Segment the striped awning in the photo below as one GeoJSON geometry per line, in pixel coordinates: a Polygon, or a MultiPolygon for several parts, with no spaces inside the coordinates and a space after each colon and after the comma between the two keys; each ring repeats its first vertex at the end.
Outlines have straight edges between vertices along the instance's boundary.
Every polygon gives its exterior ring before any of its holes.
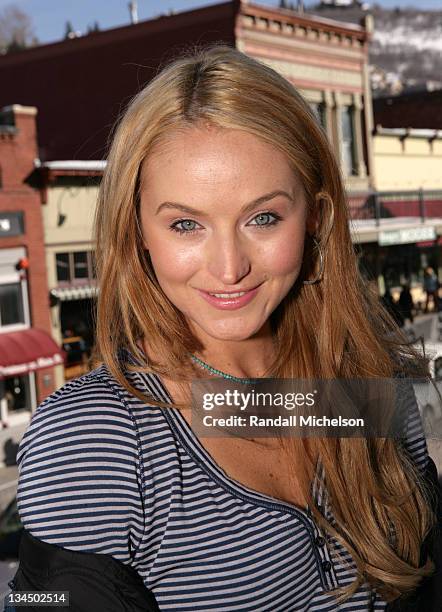
{"type": "Polygon", "coordinates": [[[83,299],[92,298],[96,296],[98,292],[98,288],[94,285],[74,286],[60,288],[56,288],[51,290],[51,294],[56,297],[63,301],[69,301],[83,299]]]}

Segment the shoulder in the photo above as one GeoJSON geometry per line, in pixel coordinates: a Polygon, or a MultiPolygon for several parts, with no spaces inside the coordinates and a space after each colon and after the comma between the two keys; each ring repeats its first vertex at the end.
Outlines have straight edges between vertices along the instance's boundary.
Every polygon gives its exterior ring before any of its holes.
{"type": "Polygon", "coordinates": [[[101,367],[81,377],[68,382],[44,400],[36,410],[20,444],[17,459],[19,474],[17,493],[17,505],[23,525],[35,536],[45,541],[76,550],[115,554],[117,558],[128,559],[135,540],[131,542],[131,533],[141,534],[143,521],[140,479],[140,457],[137,432],[123,397],[104,368],[101,367]]]}
{"type": "Polygon", "coordinates": [[[91,372],[68,382],[48,396],[37,408],[33,414],[29,425],[20,443],[17,458],[19,468],[28,449],[38,441],[38,445],[43,445],[48,437],[53,444],[59,438],[61,442],[70,434],[78,434],[99,430],[103,432],[107,430],[129,434],[132,428],[130,416],[122,397],[122,393],[103,365],[91,372]]]}

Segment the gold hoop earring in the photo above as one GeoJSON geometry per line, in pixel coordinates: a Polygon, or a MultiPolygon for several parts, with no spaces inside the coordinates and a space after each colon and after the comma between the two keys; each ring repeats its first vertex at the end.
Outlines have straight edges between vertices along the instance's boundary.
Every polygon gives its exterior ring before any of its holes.
{"type": "Polygon", "coordinates": [[[305,280],[304,279],[303,284],[310,285],[320,282],[322,279],[323,274],[324,270],[324,258],[322,249],[320,244],[316,238],[316,237],[312,236],[312,240],[314,241],[315,245],[319,252],[319,271],[317,277],[311,280],[305,280]]]}

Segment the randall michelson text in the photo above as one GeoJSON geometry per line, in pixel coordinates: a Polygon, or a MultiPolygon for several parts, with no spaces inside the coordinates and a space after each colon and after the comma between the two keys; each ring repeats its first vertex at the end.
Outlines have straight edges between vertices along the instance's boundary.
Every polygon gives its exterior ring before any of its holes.
{"type": "Polygon", "coordinates": [[[248,414],[247,416],[232,415],[228,417],[215,417],[211,415],[205,415],[202,420],[205,427],[211,427],[310,427],[364,427],[365,423],[364,418],[352,418],[319,416],[310,415],[306,416],[300,415],[288,415],[286,418],[280,415],[273,417],[261,417],[257,415],[248,414]]]}

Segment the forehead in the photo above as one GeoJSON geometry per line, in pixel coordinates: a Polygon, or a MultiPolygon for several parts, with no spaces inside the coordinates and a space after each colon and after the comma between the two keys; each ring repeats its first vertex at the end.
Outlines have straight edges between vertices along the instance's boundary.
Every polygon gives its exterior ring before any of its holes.
{"type": "Polygon", "coordinates": [[[209,124],[185,129],[171,134],[160,143],[143,162],[141,173],[141,183],[142,191],[159,192],[158,195],[172,191],[189,196],[197,192],[203,192],[207,197],[214,190],[219,194],[225,190],[231,195],[233,189],[246,197],[252,197],[277,188],[295,189],[300,183],[299,177],[285,154],[272,144],[254,135],[242,130],[221,128],[209,124]]]}

